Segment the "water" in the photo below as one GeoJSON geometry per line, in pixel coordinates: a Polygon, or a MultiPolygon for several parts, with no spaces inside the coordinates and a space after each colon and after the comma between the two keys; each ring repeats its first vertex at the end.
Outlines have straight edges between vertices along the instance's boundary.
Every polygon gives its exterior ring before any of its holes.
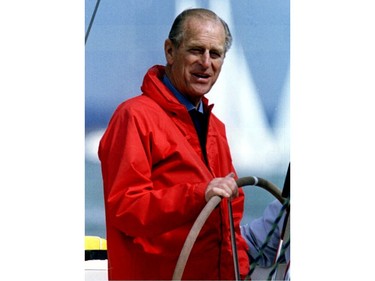
{"type": "MultiPolygon", "coordinates": [[[[91,235],[103,237],[106,237],[105,230],[105,221],[104,204],[102,182],[100,164],[92,161],[86,161],[85,172],[85,235],[91,235]]],[[[263,189],[253,186],[244,187],[245,197],[245,209],[242,224],[248,223],[253,219],[261,216],[266,205],[275,199],[273,196],[263,189]]],[[[239,177],[250,176],[258,176],[266,179],[274,183],[277,187],[282,188],[283,186],[285,175],[281,174],[277,175],[256,175],[248,174],[244,171],[238,171],[239,177]]]]}
{"type": "Polygon", "coordinates": [[[85,235],[92,235],[96,236],[105,237],[105,223],[104,202],[101,173],[100,164],[95,162],[86,161],[85,166],[85,235]]]}

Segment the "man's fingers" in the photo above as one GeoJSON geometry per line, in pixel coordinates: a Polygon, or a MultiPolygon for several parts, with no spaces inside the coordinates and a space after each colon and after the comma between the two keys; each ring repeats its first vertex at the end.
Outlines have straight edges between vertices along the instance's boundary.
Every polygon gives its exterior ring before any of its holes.
{"type": "MultiPolygon", "coordinates": [[[[234,180],[235,174],[232,172],[230,173],[225,177],[226,179],[231,178],[233,179],[233,182],[228,183],[229,187],[231,191],[232,197],[237,197],[239,195],[238,192],[238,187],[235,181],[234,180]]],[[[228,195],[227,197],[229,197],[228,195]]]]}
{"type": "Polygon", "coordinates": [[[230,194],[224,189],[215,187],[213,190],[215,194],[223,197],[229,198],[230,196],[230,194]]]}
{"type": "Polygon", "coordinates": [[[207,202],[212,196],[216,195],[228,198],[232,197],[233,198],[237,197],[239,194],[237,185],[234,179],[235,175],[233,172],[229,173],[229,174],[222,178],[216,178],[211,181],[207,187],[205,197],[207,202]]]}

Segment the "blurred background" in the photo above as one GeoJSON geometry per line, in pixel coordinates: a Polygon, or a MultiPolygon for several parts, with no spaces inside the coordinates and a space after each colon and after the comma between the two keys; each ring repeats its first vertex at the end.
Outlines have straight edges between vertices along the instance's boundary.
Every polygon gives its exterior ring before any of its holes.
{"type": "MultiPolygon", "coordinates": [[[[144,75],[150,66],[157,64],[165,65],[163,46],[175,16],[185,9],[193,7],[202,7],[211,9],[227,22],[233,35],[233,44],[227,55],[219,79],[207,97],[215,106],[213,111],[226,125],[228,139],[232,154],[234,165],[240,177],[252,175],[265,178],[282,188],[290,159],[289,73],[290,69],[290,0],[208,0],[204,1],[174,0],[114,0],[108,1],[102,0],[99,6],[85,46],[85,234],[105,237],[104,203],[100,165],[97,155],[98,143],[116,107],[124,100],[140,94],[140,88],[144,75]]],[[[243,224],[261,215],[266,205],[275,199],[265,191],[252,187],[245,187],[246,198],[243,224]]],[[[85,21],[87,30],[98,0],[85,0],[85,21]]]]}

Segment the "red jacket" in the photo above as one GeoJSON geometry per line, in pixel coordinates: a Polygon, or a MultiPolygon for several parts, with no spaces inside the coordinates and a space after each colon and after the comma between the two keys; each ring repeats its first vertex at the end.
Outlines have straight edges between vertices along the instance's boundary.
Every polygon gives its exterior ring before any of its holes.
{"type": "MultiPolygon", "coordinates": [[[[116,110],[100,143],[99,156],[101,161],[104,189],[108,251],[108,268],[110,280],[133,280],[138,279],[171,280],[179,255],[188,233],[198,215],[205,205],[205,190],[209,182],[215,177],[223,177],[234,170],[223,123],[210,113],[207,137],[207,150],[208,166],[204,162],[197,134],[190,116],[184,105],[180,103],[161,81],[164,73],[164,66],[153,66],[145,76],[142,87],[143,94],[121,104],[116,110]]],[[[234,268],[230,241],[229,220],[226,200],[222,200],[219,206],[211,214],[198,237],[190,255],[182,277],[187,280],[234,280],[234,268]]],[[[235,221],[241,275],[245,276],[249,270],[249,263],[246,243],[240,234],[239,225],[243,211],[244,196],[241,189],[240,196],[233,201],[233,210],[235,221]]],[[[205,109],[210,112],[213,105],[208,106],[208,100],[203,98],[205,109]]]]}

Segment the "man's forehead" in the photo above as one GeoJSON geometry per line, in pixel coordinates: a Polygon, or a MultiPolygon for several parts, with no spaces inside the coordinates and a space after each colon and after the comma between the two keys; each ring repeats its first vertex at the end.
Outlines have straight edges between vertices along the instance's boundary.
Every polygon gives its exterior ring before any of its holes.
{"type": "Polygon", "coordinates": [[[218,29],[217,28],[222,30],[223,34],[225,34],[225,30],[223,25],[220,20],[206,17],[190,16],[190,17],[186,19],[184,24],[185,30],[189,31],[189,30],[197,28],[203,28],[203,27],[207,28],[218,29]]]}
{"type": "Polygon", "coordinates": [[[198,45],[204,42],[209,42],[219,48],[221,47],[224,48],[225,40],[225,31],[220,21],[216,21],[211,19],[209,20],[204,20],[200,18],[194,18],[186,22],[183,41],[184,41],[185,45],[198,45]]]}

